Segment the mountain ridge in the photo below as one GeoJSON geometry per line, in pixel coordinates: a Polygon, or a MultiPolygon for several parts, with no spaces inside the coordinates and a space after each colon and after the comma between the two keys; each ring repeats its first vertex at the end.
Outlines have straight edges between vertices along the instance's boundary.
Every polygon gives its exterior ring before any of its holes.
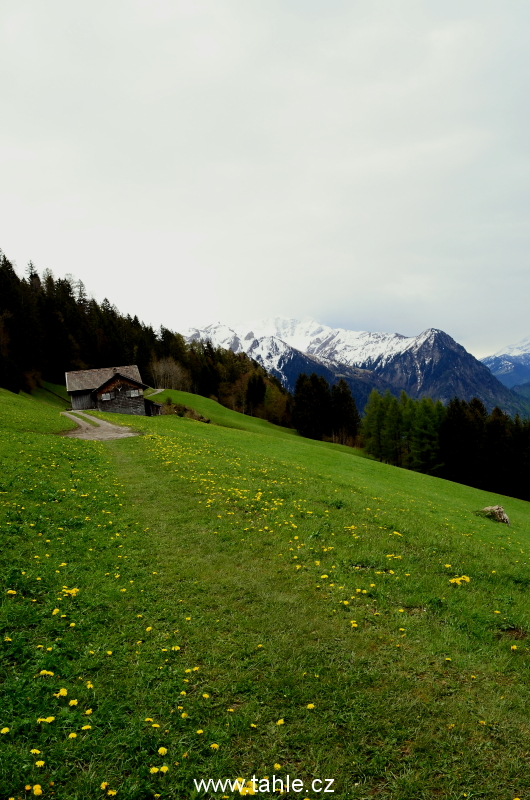
{"type": "Polygon", "coordinates": [[[501,383],[511,389],[519,385],[530,382],[530,335],[514,344],[505,346],[492,355],[481,359],[482,363],[485,364],[501,383]]]}
{"type": "Polygon", "coordinates": [[[398,395],[402,389],[414,398],[431,397],[446,403],[455,396],[468,400],[478,396],[490,410],[496,405],[511,413],[529,413],[525,400],[512,392],[498,380],[485,365],[469,353],[445,332],[431,327],[416,336],[408,337],[404,334],[333,329],[310,318],[300,320],[277,317],[238,323],[231,327],[219,322],[200,328],[192,328],[183,334],[187,340],[208,339],[215,345],[246,353],[279,379],[292,392],[298,373],[315,371],[332,383],[344,377],[362,409],[372,388],[398,395]]]}

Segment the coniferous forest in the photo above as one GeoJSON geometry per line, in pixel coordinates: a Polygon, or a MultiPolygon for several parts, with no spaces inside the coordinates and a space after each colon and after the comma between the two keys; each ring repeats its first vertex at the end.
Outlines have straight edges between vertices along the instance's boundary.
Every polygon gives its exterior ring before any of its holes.
{"type": "Polygon", "coordinates": [[[403,392],[399,400],[388,393],[382,396],[375,389],[369,397],[362,425],[362,437],[365,450],[379,460],[397,466],[429,474],[485,490],[530,500],[530,420],[522,420],[518,417],[512,418],[497,407],[488,413],[483,403],[476,398],[468,402],[454,398],[447,406],[429,399],[413,400],[403,392]]]}
{"type": "Polygon", "coordinates": [[[181,335],[163,327],[158,331],[140,321],[136,316],[124,315],[106,299],[100,303],[87,296],[83,283],[72,278],[56,279],[48,270],[41,278],[31,263],[24,278],[20,278],[7,258],[0,251],[0,386],[16,393],[22,390],[31,391],[42,379],[64,385],[66,371],[87,369],[105,366],[138,365],[143,380],[157,387],[179,389],[214,398],[229,408],[263,418],[280,425],[289,425],[291,396],[274,377],[243,353],[236,354],[222,348],[214,348],[210,343],[194,342],[188,344],[181,335]]]}

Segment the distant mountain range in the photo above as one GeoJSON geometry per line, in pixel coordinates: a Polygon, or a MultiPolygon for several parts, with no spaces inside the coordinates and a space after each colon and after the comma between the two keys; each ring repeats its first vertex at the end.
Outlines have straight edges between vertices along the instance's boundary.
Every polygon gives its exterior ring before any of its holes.
{"type": "Polygon", "coordinates": [[[530,396],[530,336],[515,344],[509,345],[493,355],[481,360],[486,365],[500,382],[523,396],[530,396]]]}
{"type": "Polygon", "coordinates": [[[513,392],[492,374],[489,368],[469,353],[445,332],[432,328],[414,337],[407,337],[397,333],[375,333],[330,328],[311,319],[293,319],[275,318],[238,324],[230,327],[221,323],[190,329],[183,334],[188,342],[195,340],[210,340],[213,345],[228,348],[235,352],[244,352],[277,377],[286,388],[293,391],[297,376],[302,372],[321,374],[332,384],[343,377],[350,386],[359,408],[363,408],[372,388],[398,395],[402,389],[413,398],[436,397],[445,403],[455,396],[467,400],[478,396],[490,410],[497,404],[509,413],[529,413],[526,400],[513,392]]]}

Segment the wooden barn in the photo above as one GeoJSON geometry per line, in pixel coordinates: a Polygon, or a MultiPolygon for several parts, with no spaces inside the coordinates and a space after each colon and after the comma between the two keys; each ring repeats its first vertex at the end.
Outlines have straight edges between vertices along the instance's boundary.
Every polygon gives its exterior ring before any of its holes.
{"type": "Polygon", "coordinates": [[[136,415],[155,416],[161,413],[161,405],[145,398],[143,392],[147,385],[143,383],[137,365],[66,372],[66,389],[71,399],[73,410],[81,410],[96,409],[102,411],[136,415]]]}

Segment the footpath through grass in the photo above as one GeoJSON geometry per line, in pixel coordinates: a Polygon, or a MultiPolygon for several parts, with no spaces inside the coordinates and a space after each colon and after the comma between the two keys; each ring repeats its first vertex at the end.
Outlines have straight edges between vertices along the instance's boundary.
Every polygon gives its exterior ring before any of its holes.
{"type": "Polygon", "coordinates": [[[197,794],[193,780],[253,778],[257,796],[277,798],[280,779],[287,796],[314,798],[417,800],[430,797],[508,800],[529,798],[529,590],[530,505],[362,459],[333,446],[322,447],[298,437],[210,425],[176,417],[144,418],[105,416],[108,420],[136,427],[143,436],[103,443],[63,439],[55,433],[70,424],[49,405],[0,391],[2,584],[1,609],[0,797],[40,796],[68,800],[117,796],[125,799],[241,796],[227,787],[197,794]],[[473,511],[500,500],[513,520],[511,529],[477,517],[473,511]]]}

